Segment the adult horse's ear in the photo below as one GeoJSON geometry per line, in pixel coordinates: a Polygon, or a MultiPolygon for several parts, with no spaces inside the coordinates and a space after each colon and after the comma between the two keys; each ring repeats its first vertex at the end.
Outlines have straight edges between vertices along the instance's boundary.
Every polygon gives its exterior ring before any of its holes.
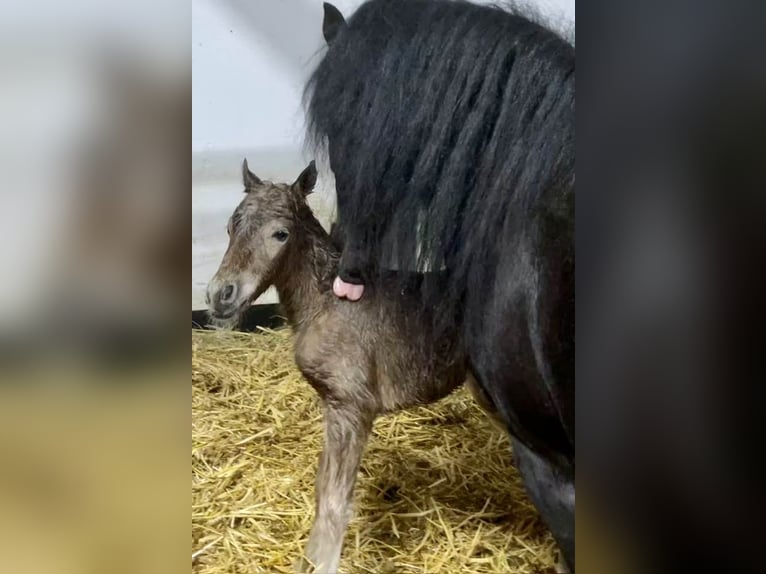
{"type": "Polygon", "coordinates": [[[262,181],[254,174],[249,170],[248,165],[247,159],[244,159],[242,166],[243,183],[247,192],[252,187],[257,186],[262,184],[262,181]]]}
{"type": "Polygon", "coordinates": [[[313,159],[299,176],[292,186],[293,189],[300,192],[305,196],[312,192],[317,180],[317,171],[315,163],[313,159]]]}
{"type": "Polygon", "coordinates": [[[322,29],[324,37],[328,45],[331,45],[337,35],[346,25],[346,21],[340,11],[333,5],[327,2],[323,2],[324,14],[322,29]]]}

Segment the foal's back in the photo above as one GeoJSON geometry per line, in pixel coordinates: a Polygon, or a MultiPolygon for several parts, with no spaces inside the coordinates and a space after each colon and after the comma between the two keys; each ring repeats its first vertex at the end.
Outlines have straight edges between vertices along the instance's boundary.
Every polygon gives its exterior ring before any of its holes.
{"type": "Polygon", "coordinates": [[[432,336],[433,320],[418,303],[423,283],[442,280],[437,274],[409,274],[403,290],[401,274],[392,273],[391,285],[367,290],[360,301],[352,302],[337,298],[329,291],[323,294],[321,309],[311,321],[296,331],[296,360],[305,376],[324,398],[336,401],[361,403],[377,412],[388,412],[413,405],[429,403],[444,397],[464,382],[466,375],[466,361],[456,337],[443,333],[437,340],[432,336]]]}

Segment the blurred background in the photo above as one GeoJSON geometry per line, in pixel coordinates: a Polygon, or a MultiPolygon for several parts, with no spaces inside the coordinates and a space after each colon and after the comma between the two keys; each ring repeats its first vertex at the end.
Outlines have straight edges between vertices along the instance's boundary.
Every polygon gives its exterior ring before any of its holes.
{"type": "Polygon", "coordinates": [[[0,573],[31,574],[170,573],[188,569],[189,370],[187,289],[189,273],[189,143],[191,132],[190,8],[186,1],[108,3],[86,0],[34,1],[0,3],[0,365],[0,573]]]}
{"type": "Polygon", "coordinates": [[[0,167],[4,179],[0,188],[0,266],[4,279],[0,284],[0,341],[4,360],[18,359],[22,347],[39,352],[92,347],[120,349],[128,340],[148,342],[165,338],[188,273],[188,155],[191,72],[189,62],[189,9],[185,2],[163,2],[160,6],[141,0],[120,6],[77,0],[65,5],[55,2],[1,3],[0,12],[0,167]]]}

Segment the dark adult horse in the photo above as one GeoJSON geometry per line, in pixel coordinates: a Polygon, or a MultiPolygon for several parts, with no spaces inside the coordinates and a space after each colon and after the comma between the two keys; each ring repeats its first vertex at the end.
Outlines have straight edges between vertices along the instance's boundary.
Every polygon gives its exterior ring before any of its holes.
{"type": "Polygon", "coordinates": [[[446,273],[448,290],[422,292],[422,303],[437,312],[438,328],[460,332],[476,378],[494,405],[512,436],[517,463],[531,498],[559,544],[570,570],[574,568],[574,460],[575,456],[574,365],[574,187],[575,50],[571,42],[518,12],[448,0],[369,0],[346,22],[338,10],[326,3],[323,30],[329,48],[309,82],[306,94],[310,134],[315,145],[326,150],[335,175],[338,201],[337,234],[343,249],[335,293],[357,299],[392,267],[446,273]]]}

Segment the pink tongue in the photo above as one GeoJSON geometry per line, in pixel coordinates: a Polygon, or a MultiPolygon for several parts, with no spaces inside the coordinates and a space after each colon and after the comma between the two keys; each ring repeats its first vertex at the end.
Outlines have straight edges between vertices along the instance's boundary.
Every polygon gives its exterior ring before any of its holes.
{"type": "Polygon", "coordinates": [[[364,285],[357,285],[345,282],[340,277],[336,277],[333,284],[333,291],[336,296],[340,298],[346,298],[351,301],[356,301],[361,298],[364,290],[364,285]]]}

